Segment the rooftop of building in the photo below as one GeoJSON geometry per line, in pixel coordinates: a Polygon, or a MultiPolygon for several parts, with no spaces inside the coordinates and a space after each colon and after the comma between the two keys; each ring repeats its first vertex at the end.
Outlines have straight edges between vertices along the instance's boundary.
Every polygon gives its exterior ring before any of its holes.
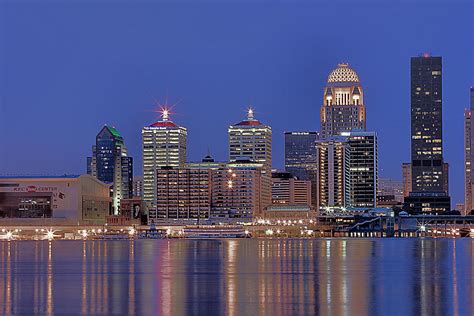
{"type": "Polygon", "coordinates": [[[351,68],[350,68],[348,63],[340,63],[335,69],[331,71],[328,77],[327,81],[328,85],[333,86],[331,85],[346,84],[348,83],[357,85],[361,83],[360,82],[359,78],[356,72],[351,68]]]}
{"type": "Polygon", "coordinates": [[[258,126],[264,126],[264,124],[254,118],[254,110],[251,108],[250,107],[247,111],[247,119],[239,122],[233,125],[234,126],[247,127],[247,126],[251,127],[258,126]]]}
{"type": "Polygon", "coordinates": [[[10,176],[0,176],[0,179],[73,179],[78,178],[82,175],[52,175],[54,176],[46,175],[12,175],[10,176]]]}
{"type": "Polygon", "coordinates": [[[149,127],[179,127],[177,124],[170,120],[169,115],[170,117],[170,113],[168,109],[167,108],[163,108],[162,110],[161,108],[161,120],[154,123],[148,126],[149,127]]]}

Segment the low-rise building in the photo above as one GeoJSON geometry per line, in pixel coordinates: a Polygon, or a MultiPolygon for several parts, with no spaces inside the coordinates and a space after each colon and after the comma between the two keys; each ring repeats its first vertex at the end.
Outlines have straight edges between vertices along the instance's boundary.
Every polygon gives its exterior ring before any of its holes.
{"type": "Polygon", "coordinates": [[[0,218],[31,220],[52,219],[48,222],[54,221],[68,223],[104,223],[106,218],[111,212],[110,186],[90,175],[72,176],[65,175],[56,177],[0,177],[0,218]]]}
{"type": "Polygon", "coordinates": [[[266,171],[261,163],[257,163],[247,159],[240,159],[230,163],[224,168],[220,168],[212,171],[212,189],[211,212],[211,218],[213,221],[230,222],[245,222],[252,221],[254,217],[261,216],[267,204],[262,196],[263,192],[266,188],[263,178],[266,171]]]}
{"type": "Polygon", "coordinates": [[[194,221],[205,220],[209,218],[211,197],[210,186],[210,181],[211,175],[209,169],[197,169],[181,168],[163,167],[156,171],[156,208],[149,209],[148,223],[156,223],[160,221],[186,221],[190,220],[194,221]]]}
{"type": "Polygon", "coordinates": [[[275,204],[266,208],[263,214],[263,218],[282,219],[289,219],[287,218],[296,219],[304,219],[309,218],[316,217],[316,213],[309,205],[305,204],[275,204]]]}
{"type": "Polygon", "coordinates": [[[311,181],[307,180],[299,180],[290,173],[286,172],[272,172],[272,204],[302,204],[311,205],[311,181]]]}

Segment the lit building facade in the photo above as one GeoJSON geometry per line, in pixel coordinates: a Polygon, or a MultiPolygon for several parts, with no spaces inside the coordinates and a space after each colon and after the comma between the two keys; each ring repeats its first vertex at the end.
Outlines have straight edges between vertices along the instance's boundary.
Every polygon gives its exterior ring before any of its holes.
{"type": "Polygon", "coordinates": [[[472,126],[472,116],[474,109],[474,87],[470,87],[470,108],[464,110],[464,160],[465,182],[464,215],[468,215],[474,209],[473,192],[474,175],[471,170],[474,159],[474,152],[472,151],[474,138],[472,126]]]}
{"type": "Polygon", "coordinates": [[[363,208],[365,207],[372,208],[376,207],[377,199],[378,173],[378,147],[377,136],[375,132],[347,132],[343,134],[347,137],[346,141],[350,152],[349,166],[350,188],[350,206],[355,207],[363,208]]]}
{"type": "Polygon", "coordinates": [[[245,158],[240,158],[235,161],[231,162],[224,168],[220,168],[212,170],[212,174],[211,217],[213,221],[224,222],[228,221],[232,222],[248,222],[252,221],[254,217],[261,216],[264,210],[269,204],[262,199],[262,192],[264,184],[262,178],[265,176],[263,164],[257,163],[245,158]]]}
{"type": "Polygon", "coordinates": [[[133,187],[132,194],[133,192],[133,197],[142,197],[143,195],[143,176],[134,176],[133,179],[133,187]]]}
{"type": "Polygon", "coordinates": [[[341,137],[337,139],[328,139],[323,141],[319,141],[317,145],[319,190],[319,207],[346,207],[350,206],[350,201],[351,195],[349,161],[350,159],[350,149],[345,139],[341,137]]]}
{"type": "Polygon", "coordinates": [[[112,197],[114,214],[118,214],[120,209],[120,200],[133,197],[133,158],[128,156],[126,147],[122,136],[114,127],[104,126],[96,137],[96,143],[93,147],[93,152],[92,157],[87,157],[87,172],[102,182],[112,185],[112,197]]]}
{"type": "Polygon", "coordinates": [[[448,174],[445,172],[447,168],[443,160],[442,127],[442,58],[425,55],[411,58],[411,145],[412,191],[405,199],[404,208],[415,212],[436,213],[450,210],[450,198],[448,194],[447,181],[448,174]]]}
{"type": "Polygon", "coordinates": [[[357,73],[346,64],[339,64],[337,68],[330,73],[327,80],[327,84],[324,90],[324,98],[320,113],[321,133],[322,138],[326,138],[339,135],[344,132],[349,132],[353,130],[360,130],[365,131],[366,127],[366,112],[364,102],[364,93],[357,73]]]}
{"type": "Polygon", "coordinates": [[[150,203],[150,209],[156,208],[157,190],[156,183],[157,171],[164,167],[184,168],[186,160],[186,154],[187,132],[186,128],[179,126],[170,120],[168,110],[163,110],[161,120],[153,124],[142,129],[143,176],[143,197],[144,201],[150,203]]]}
{"type": "MultiPolygon", "coordinates": [[[[253,110],[249,108],[247,115],[247,119],[229,127],[228,131],[229,141],[229,160],[231,163],[239,160],[246,159],[258,164],[262,164],[261,175],[261,204],[265,207],[271,205],[271,179],[272,157],[272,131],[270,126],[266,125],[255,119],[253,110]]],[[[259,208],[259,212],[263,209],[259,208]]]]}
{"type": "Polygon", "coordinates": [[[195,221],[199,223],[200,220],[207,220],[210,214],[211,192],[211,171],[208,169],[193,169],[183,168],[163,167],[157,170],[156,179],[156,208],[148,210],[148,220],[149,224],[164,221],[195,221]]]}
{"type": "Polygon", "coordinates": [[[302,205],[311,206],[311,182],[308,180],[300,180],[294,177],[291,173],[285,172],[272,172],[272,204],[297,204],[302,205]]]}
{"type": "Polygon", "coordinates": [[[311,205],[316,209],[318,209],[318,185],[317,162],[317,154],[316,143],[320,138],[319,132],[306,132],[285,132],[284,136],[285,138],[284,145],[285,143],[285,170],[301,180],[307,180],[311,181],[311,205]]]}

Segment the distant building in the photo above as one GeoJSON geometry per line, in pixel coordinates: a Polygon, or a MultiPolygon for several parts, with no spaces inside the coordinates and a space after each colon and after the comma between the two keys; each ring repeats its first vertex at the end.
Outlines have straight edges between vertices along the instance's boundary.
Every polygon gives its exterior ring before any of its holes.
{"type": "Polygon", "coordinates": [[[316,213],[309,205],[303,204],[273,204],[264,211],[263,218],[282,219],[295,219],[310,218],[315,217],[316,213]]]}
{"type": "Polygon", "coordinates": [[[113,208],[115,214],[119,213],[121,199],[132,197],[133,171],[133,159],[127,155],[127,149],[124,143],[124,139],[114,127],[104,126],[96,137],[96,143],[93,147],[93,156],[87,158],[87,173],[95,177],[102,182],[112,185],[113,193],[112,192],[113,208]]]}
{"type": "Polygon", "coordinates": [[[143,176],[134,176],[133,179],[133,188],[132,192],[133,192],[132,196],[135,197],[143,197],[143,176]]]}
{"type": "Polygon", "coordinates": [[[110,215],[111,203],[109,186],[90,175],[80,176],[40,177],[0,177],[0,218],[21,219],[24,223],[50,223],[79,224],[84,223],[99,224],[104,223],[106,216],[110,215]],[[45,222],[44,219],[50,219],[45,222]]]}
{"type": "Polygon", "coordinates": [[[378,191],[377,196],[380,197],[384,197],[393,196],[393,200],[397,202],[403,203],[404,196],[403,189],[403,181],[389,178],[379,178],[378,187],[378,191]]]}
{"type": "Polygon", "coordinates": [[[319,140],[319,132],[284,132],[285,142],[285,171],[302,180],[310,180],[310,171],[316,169],[316,141],[319,140]]]}
{"type": "Polygon", "coordinates": [[[295,204],[311,206],[311,182],[308,180],[299,180],[290,173],[284,172],[272,172],[272,204],[295,204]]]}
{"type": "Polygon", "coordinates": [[[472,116],[474,109],[474,87],[470,87],[470,108],[464,110],[464,159],[465,181],[465,191],[464,206],[465,208],[463,214],[468,215],[474,208],[473,192],[474,190],[474,174],[472,171],[472,164],[474,161],[474,151],[472,151],[474,138],[472,126],[472,116]]]}
{"type": "Polygon", "coordinates": [[[148,220],[149,224],[164,221],[176,221],[180,222],[206,220],[210,217],[211,190],[211,171],[208,169],[195,169],[183,168],[163,167],[157,171],[156,180],[156,208],[148,210],[148,220]]]}
{"type": "Polygon", "coordinates": [[[346,207],[350,206],[351,191],[350,182],[350,172],[349,168],[350,150],[345,138],[340,137],[337,139],[328,139],[323,141],[319,141],[317,145],[318,153],[319,204],[319,208],[328,207],[346,207]]]}
{"type": "Polygon", "coordinates": [[[450,199],[447,188],[447,165],[444,164],[443,157],[442,130],[442,58],[425,54],[419,57],[411,57],[411,145],[412,191],[405,199],[404,208],[415,212],[436,213],[450,210],[450,199]]]}
{"type": "Polygon", "coordinates": [[[142,132],[143,166],[143,197],[144,201],[150,203],[150,209],[156,208],[157,192],[157,182],[156,184],[157,171],[164,167],[184,168],[186,160],[187,136],[187,132],[186,128],[177,125],[169,119],[169,113],[167,109],[163,110],[161,120],[149,126],[143,127],[142,132]]]}
{"type": "Polygon", "coordinates": [[[224,168],[228,165],[227,164],[226,162],[216,162],[212,156],[208,155],[206,155],[201,161],[195,162],[190,162],[186,163],[186,168],[195,169],[215,169],[224,168]]]}
{"type": "Polygon", "coordinates": [[[412,191],[412,172],[411,163],[402,163],[403,191],[403,195],[404,197],[408,197],[410,192],[412,191]]]}
{"type": "Polygon", "coordinates": [[[271,179],[272,157],[272,131],[270,126],[266,125],[255,119],[253,110],[249,108],[247,115],[247,119],[229,127],[228,131],[229,141],[229,160],[231,163],[243,159],[247,159],[255,163],[262,165],[261,176],[261,199],[260,204],[264,207],[259,209],[260,213],[263,209],[271,204],[271,179]]]}
{"type": "Polygon", "coordinates": [[[311,205],[317,209],[318,203],[318,187],[317,164],[317,152],[316,143],[320,137],[319,132],[285,132],[284,136],[285,138],[285,170],[301,180],[311,180],[311,205]]]}
{"type": "Polygon", "coordinates": [[[349,132],[355,130],[360,130],[365,131],[366,127],[366,112],[364,102],[364,93],[357,73],[346,64],[339,64],[337,68],[330,73],[327,80],[327,84],[324,90],[324,97],[323,104],[320,115],[321,131],[322,138],[327,138],[333,136],[337,136],[344,132],[349,132]]]}

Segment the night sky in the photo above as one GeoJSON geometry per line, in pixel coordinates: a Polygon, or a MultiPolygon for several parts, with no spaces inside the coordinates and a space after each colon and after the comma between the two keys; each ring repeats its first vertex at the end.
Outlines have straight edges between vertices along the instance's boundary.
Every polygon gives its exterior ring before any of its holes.
{"type": "Polygon", "coordinates": [[[135,159],[135,174],[141,174],[141,128],[158,119],[157,102],[179,103],[173,108],[173,120],[188,128],[188,160],[200,160],[209,150],[218,161],[227,159],[227,127],[245,117],[245,110],[250,104],[255,108],[256,118],[273,127],[273,158],[275,167],[283,168],[283,132],[293,130],[319,130],[319,114],[325,82],[329,73],[340,62],[348,62],[358,73],[364,87],[368,130],[378,131],[380,176],[401,179],[401,163],[410,161],[410,121],[409,68],[410,58],[426,51],[443,57],[444,158],[450,165],[450,191],[454,203],[463,201],[463,109],[469,105],[469,87],[474,84],[474,6],[472,0],[360,1],[344,0],[314,1],[107,1],[46,1],[0,0],[0,175],[85,174],[86,161],[97,134],[104,124],[114,125],[123,135],[130,153],[135,159]]]}

